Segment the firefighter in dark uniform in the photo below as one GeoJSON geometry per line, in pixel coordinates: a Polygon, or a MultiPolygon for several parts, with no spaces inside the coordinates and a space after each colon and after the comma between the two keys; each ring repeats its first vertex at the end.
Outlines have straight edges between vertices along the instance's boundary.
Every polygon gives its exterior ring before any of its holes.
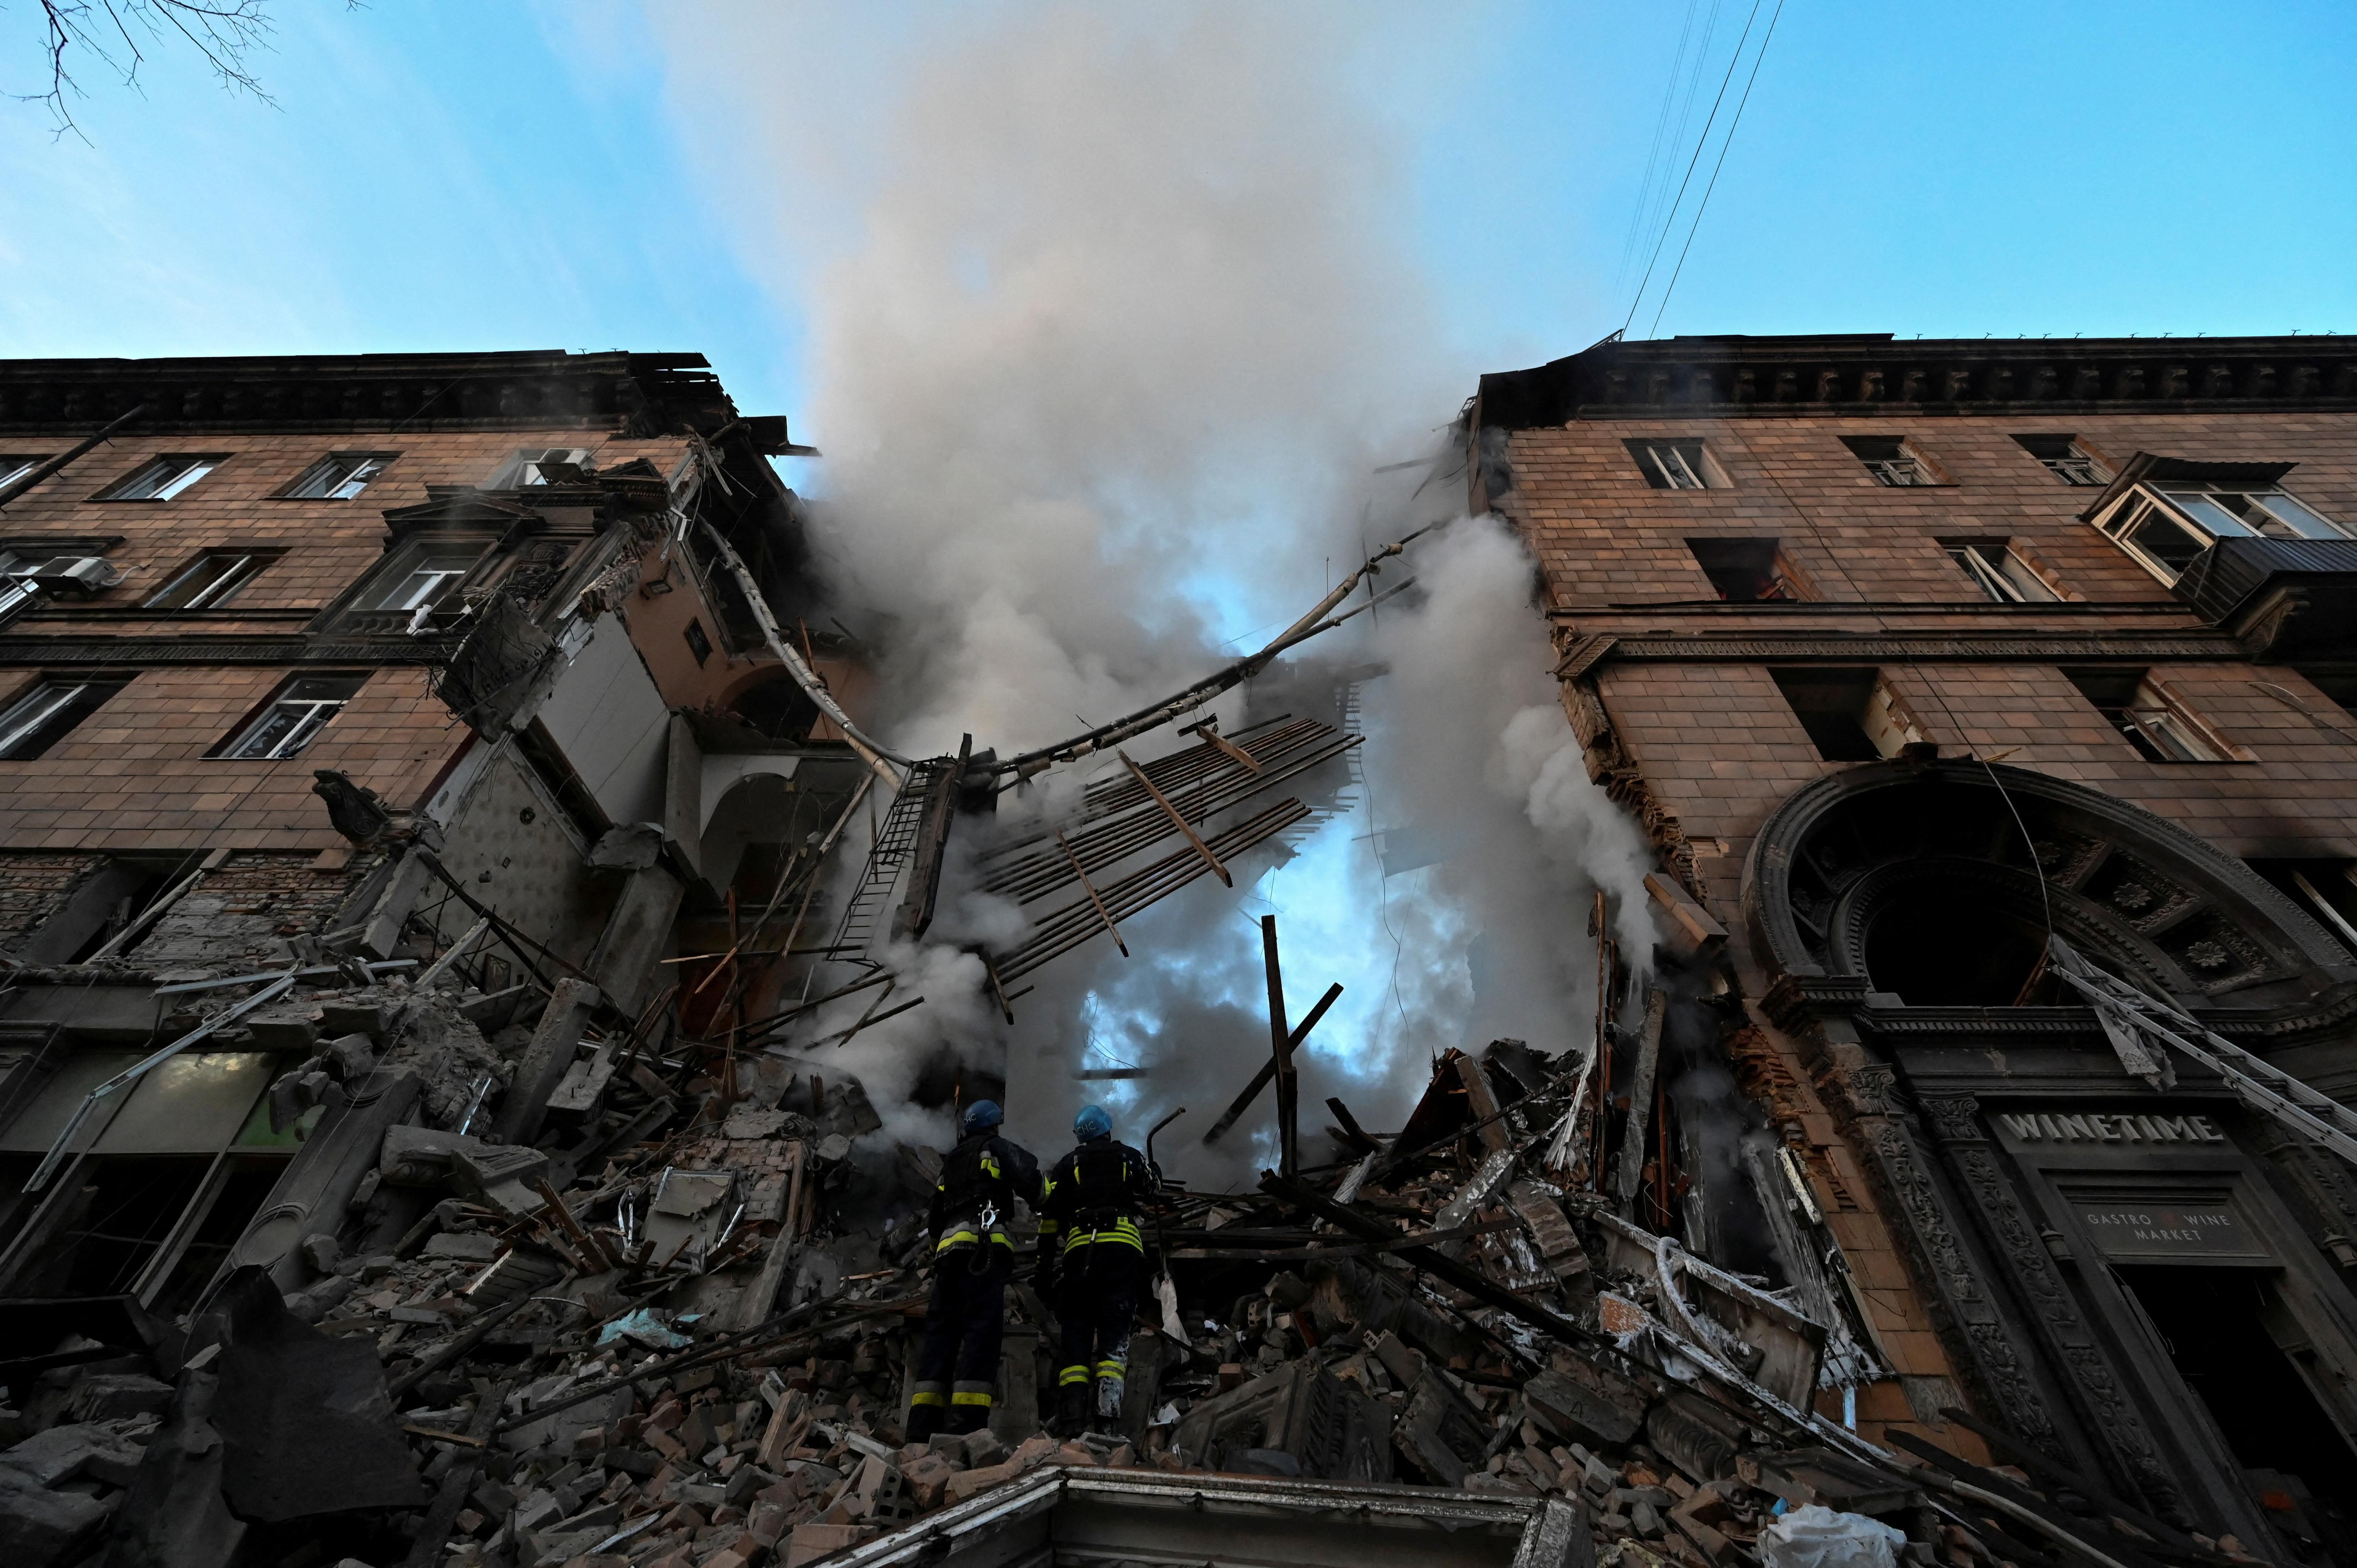
{"type": "Polygon", "coordinates": [[[1139,1222],[1154,1184],[1142,1154],[1113,1139],[1110,1114],[1100,1106],[1088,1105],[1074,1119],[1077,1147],[1055,1165],[1044,1184],[1039,1238],[1040,1285],[1053,1293],[1061,1332],[1057,1424],[1063,1435],[1073,1435],[1092,1421],[1104,1430],[1120,1417],[1127,1348],[1145,1270],[1145,1250],[1139,1222]]]}
{"type": "Polygon", "coordinates": [[[944,1161],[928,1221],[935,1241],[934,1273],[906,1434],[907,1442],[922,1444],[937,1432],[977,1432],[990,1418],[1005,1320],[1004,1296],[1015,1253],[1007,1228],[1018,1196],[1037,1209],[1040,1201],[1038,1161],[1026,1151],[999,1134],[1003,1115],[998,1105],[985,1099],[967,1107],[962,1121],[963,1139],[944,1161]]]}

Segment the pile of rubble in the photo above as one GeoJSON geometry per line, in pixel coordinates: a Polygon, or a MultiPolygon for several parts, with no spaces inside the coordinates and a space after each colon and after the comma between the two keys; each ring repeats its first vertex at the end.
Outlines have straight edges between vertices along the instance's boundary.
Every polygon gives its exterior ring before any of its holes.
{"type": "Polygon", "coordinates": [[[0,1560],[20,1566],[313,1568],[350,1559],[375,1568],[786,1568],[986,1508],[985,1495],[1042,1467],[1212,1472],[1357,1486],[1389,1483],[1576,1502],[1601,1561],[1711,1568],[1804,1561],[1809,1533],[1833,1531],[1866,1563],[2201,1564],[2248,1562],[2235,1543],[2192,1537],[1959,1411],[1949,1418],[2021,1468],[1989,1469],[1913,1440],[1895,1456],[1815,1412],[1833,1325],[1633,1224],[1593,1189],[1595,1103],[1584,1073],[1503,1042],[1478,1058],[1449,1052],[1404,1131],[1372,1138],[1338,1108],[1340,1163],[1304,1168],[1294,1151],[1249,1194],[1165,1189],[1147,1219],[1153,1274],[1117,1423],[1065,1440],[1040,1431],[1054,1326],[1033,1289],[1016,1284],[991,1428],[910,1446],[901,1437],[931,1257],[920,1223],[942,1155],[880,1140],[881,1122],[855,1079],[780,1050],[742,1057],[664,1038],[660,1006],[621,1018],[585,979],[489,998],[373,973],[252,1016],[243,1027],[301,1058],[273,1089],[273,1113],[307,1134],[283,1187],[310,1196],[298,1235],[266,1206],[193,1315],[165,1323],[129,1300],[1,1304],[16,1360],[0,1363],[0,1560]]]}

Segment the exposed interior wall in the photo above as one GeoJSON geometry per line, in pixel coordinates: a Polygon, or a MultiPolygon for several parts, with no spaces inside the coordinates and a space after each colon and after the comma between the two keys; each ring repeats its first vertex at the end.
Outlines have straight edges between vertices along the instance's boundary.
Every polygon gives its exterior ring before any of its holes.
{"type": "MultiPolygon", "coordinates": [[[[587,955],[600,932],[619,885],[618,874],[590,872],[586,864],[587,846],[555,800],[509,744],[493,754],[452,814],[438,859],[475,898],[555,951],[576,962],[587,955]]],[[[421,897],[418,911],[448,942],[465,932],[478,918],[436,885],[421,897]]]]}
{"type": "Polygon", "coordinates": [[[641,660],[627,628],[612,617],[601,617],[592,624],[587,640],[575,655],[536,715],[609,821],[617,825],[662,821],[665,747],[670,710],[641,660]]]}

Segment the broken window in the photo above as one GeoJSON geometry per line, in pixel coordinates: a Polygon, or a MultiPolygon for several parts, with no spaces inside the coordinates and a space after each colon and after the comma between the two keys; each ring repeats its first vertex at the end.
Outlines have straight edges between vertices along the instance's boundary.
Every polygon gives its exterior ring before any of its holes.
{"type": "Polygon", "coordinates": [[[21,761],[38,757],[127,683],[127,679],[46,678],[0,714],[0,760],[21,761]]]}
{"type": "Polygon", "coordinates": [[[2214,762],[2240,760],[2213,731],[2151,678],[2147,670],[2067,669],[2062,672],[2143,757],[2156,762],[2214,762]]]}
{"type": "Polygon", "coordinates": [[[2222,538],[2265,537],[2282,539],[2338,540],[2350,537],[2344,529],[2280,489],[2269,485],[2205,483],[2198,480],[2132,486],[2094,524],[2163,583],[2173,585],[2195,558],[2222,538]]]}
{"type": "Polygon", "coordinates": [[[1872,761],[1896,757],[1905,746],[1923,742],[1925,737],[1877,669],[1814,669],[1785,668],[1768,671],[1824,759],[1839,762],[1872,761]]]}
{"type": "Polygon", "coordinates": [[[169,500],[188,489],[224,460],[224,455],[180,455],[156,456],[94,499],[106,501],[169,500]]]}
{"type": "Polygon", "coordinates": [[[1944,483],[1921,454],[1912,448],[1903,436],[1844,436],[1843,441],[1879,485],[1902,488],[1937,486],[1944,483]]]}
{"type": "Polygon", "coordinates": [[[0,454],[0,490],[15,484],[48,458],[46,455],[0,454]]]}
{"type": "Polygon", "coordinates": [[[300,675],[287,680],[256,714],[212,754],[216,758],[273,760],[293,757],[306,748],[324,726],[358,693],[367,679],[365,674],[300,675]]]}
{"type": "Polygon", "coordinates": [[[2061,596],[2016,553],[2007,542],[2000,540],[1950,540],[1942,541],[1943,546],[1970,581],[1991,600],[2003,603],[2039,603],[2058,601],[2061,596]]]}
{"type": "Polygon", "coordinates": [[[336,453],[312,466],[285,493],[285,499],[348,499],[358,497],[397,453],[336,453]]]}
{"type": "Polygon", "coordinates": [[[2078,444],[2074,436],[2067,435],[2016,435],[2013,439],[2060,479],[2069,485],[2099,487],[2109,483],[2112,477],[2104,465],[2078,444]]]}
{"type": "Polygon", "coordinates": [[[485,489],[496,490],[527,488],[554,483],[578,483],[585,478],[590,454],[587,448],[532,448],[519,450],[506,462],[485,489]]]}
{"type": "Polygon", "coordinates": [[[389,556],[353,606],[361,611],[395,613],[414,617],[437,608],[483,558],[487,546],[482,541],[414,540],[389,556]]]}
{"type": "Polygon", "coordinates": [[[284,553],[275,549],[242,549],[231,547],[205,551],[186,565],[145,602],[145,607],[178,609],[216,608],[225,605],[257,575],[284,553]]]}
{"type": "Polygon", "coordinates": [[[1706,455],[1705,442],[1699,438],[1630,440],[1627,445],[1650,487],[1669,489],[1698,489],[1727,487],[1727,481],[1706,455]]]}
{"type": "Polygon", "coordinates": [[[1723,539],[1690,538],[1685,542],[1719,598],[1731,602],[1769,602],[1802,600],[1814,596],[1803,590],[1803,580],[1783,554],[1776,539],[1743,538],[1723,539]]]}

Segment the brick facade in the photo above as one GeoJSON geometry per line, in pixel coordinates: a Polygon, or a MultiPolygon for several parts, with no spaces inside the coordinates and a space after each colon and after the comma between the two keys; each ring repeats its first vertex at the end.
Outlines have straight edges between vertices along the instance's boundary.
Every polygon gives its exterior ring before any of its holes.
{"type": "MultiPolygon", "coordinates": [[[[2113,1093],[2119,1069],[2101,1043],[2033,1083],[2008,1069],[1996,1010],[1962,1010],[1925,1028],[1865,975],[1841,979],[1769,950],[1760,922],[1760,834],[1795,796],[1858,771],[1898,780],[1935,755],[2065,781],[2156,853],[2133,808],[2154,813],[2232,860],[2202,863],[2252,901],[2273,899],[2244,859],[2357,860],[2357,722],[2318,682],[2348,696],[2357,636],[2318,663],[2263,662],[2246,631],[2208,618],[2080,515],[2108,491],[2058,476],[2016,437],[2067,435],[2110,477],[2141,453],[2197,464],[2288,466],[2282,488],[2357,537],[2357,357],[2341,341],[1921,343],[1864,338],[1610,343],[1548,367],[1486,378],[1467,425],[1472,504],[1512,519],[1537,558],[1565,675],[1564,705],[1598,780],[1641,817],[1663,862],[1727,928],[1726,1061],[1764,1124],[1801,1161],[1892,1379],[1858,1391],[1859,1429],[1872,1438],[1900,1427],[1978,1457],[1976,1440],[1935,1413],[1960,1388],[1983,1412],[2171,1511],[2207,1493],[2233,1519],[2240,1480],[2180,1435],[2190,1396],[2131,1345],[2092,1371],[2084,1325],[2124,1308],[2057,1297],[2045,1246],[2009,1254],[2020,1225],[1986,1211],[1993,1179],[2033,1213],[2050,1193],[2025,1167],[1998,1178],[1976,1094],[2113,1093]],[[1830,761],[1778,682],[1778,672],[1871,669],[1921,746],[1881,762],[1830,761]],[[2136,671],[2219,742],[2223,761],[2149,761],[2071,678],[2089,671],[2136,671]],[[1723,599],[1692,542],[1748,541],[1747,560],[1774,559],[1791,599],[1723,599]],[[2058,595],[2053,602],[1998,603],[1948,553],[1964,542],[2005,546],[2058,595]],[[1649,485],[1632,443],[1700,443],[1710,489],[1649,485]],[[1880,484],[1844,437],[1901,438],[1932,483],[1880,484]]],[[[2336,1092],[2357,1081],[2334,999],[2353,960],[2310,911],[2283,908],[2319,977],[2279,1055],[2336,1092]]],[[[2031,849],[2008,831],[1985,853],[2026,866],[2031,849]]],[[[2337,1265],[2294,1257],[2335,1300],[2337,1265]]]]}

